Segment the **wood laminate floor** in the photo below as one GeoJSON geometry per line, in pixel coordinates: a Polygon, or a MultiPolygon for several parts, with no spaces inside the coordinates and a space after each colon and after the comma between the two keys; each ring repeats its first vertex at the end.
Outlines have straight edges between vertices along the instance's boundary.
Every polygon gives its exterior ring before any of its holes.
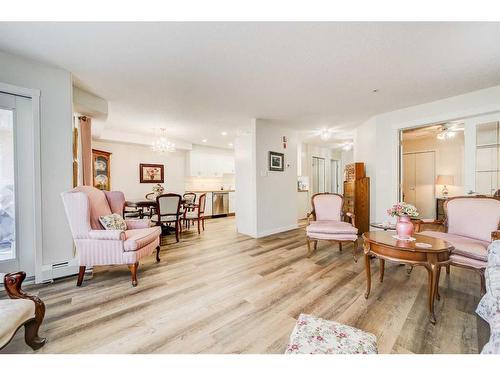
{"type": "MultiPolygon", "coordinates": [[[[195,231],[184,235],[177,245],[172,235],[162,239],[161,263],[156,264],[153,255],[141,262],[139,269],[139,286],[131,287],[127,266],[96,267],[93,278],[85,281],[81,288],[76,287],[76,277],[59,280],[51,284],[25,288],[32,293],[37,293],[45,302],[47,310],[41,334],[50,341],[37,353],[283,353],[296,319],[300,313],[307,313],[354,326],[373,333],[378,337],[379,353],[478,353],[478,319],[474,312],[479,299],[479,279],[474,272],[453,268],[449,277],[443,271],[440,285],[441,301],[436,302],[437,325],[429,324],[427,312],[427,272],[419,266],[408,276],[403,266],[386,262],[385,280],[381,285],[378,281],[378,260],[372,260],[372,293],[367,301],[364,297],[365,284],[364,259],[353,262],[350,246],[344,245],[343,253],[327,242],[320,242],[316,253],[310,258],[306,257],[305,233],[303,225],[298,229],[256,240],[236,233],[234,217],[207,220],[206,231],[199,236],[195,231]]],[[[21,330],[12,342],[2,353],[33,353],[25,344],[21,330]]]]}

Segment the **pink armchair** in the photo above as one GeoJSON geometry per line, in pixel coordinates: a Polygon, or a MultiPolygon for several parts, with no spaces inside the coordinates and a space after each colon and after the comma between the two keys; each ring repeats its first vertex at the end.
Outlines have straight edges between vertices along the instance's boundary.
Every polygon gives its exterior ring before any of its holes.
{"type": "MultiPolygon", "coordinates": [[[[470,269],[479,273],[481,280],[481,294],[485,294],[485,278],[484,273],[487,265],[488,247],[491,242],[500,237],[500,200],[488,197],[479,196],[477,197],[454,197],[447,200],[444,205],[445,217],[445,232],[429,231],[423,231],[418,234],[420,234],[442,239],[448,242],[454,246],[450,259],[450,264],[454,266],[470,269]]],[[[450,272],[449,265],[446,273],[450,272]]]]}
{"type": "Polygon", "coordinates": [[[125,199],[122,192],[114,192],[102,191],[93,187],[81,186],[61,194],[67,216],[79,258],[80,265],[77,286],[81,286],[86,268],[96,265],[118,265],[127,264],[132,274],[132,285],[137,286],[137,271],[140,259],[150,255],[156,248],[156,261],[160,261],[159,254],[160,250],[159,239],[161,232],[160,227],[149,227],[149,219],[139,220],[126,220],[127,230],[104,230],[98,217],[114,213],[123,214],[125,199]]]}
{"type": "Polygon", "coordinates": [[[354,242],[353,254],[354,260],[357,263],[356,252],[358,245],[358,230],[354,225],[354,215],[349,213],[344,215],[342,211],[343,203],[344,199],[342,195],[329,193],[314,194],[311,200],[312,204],[312,212],[308,214],[308,225],[306,229],[306,238],[308,249],[308,256],[312,256],[311,245],[311,240],[316,251],[318,241],[323,240],[339,243],[339,250],[342,251],[342,242],[354,242]],[[344,218],[348,218],[350,223],[343,221],[344,218]],[[310,222],[311,215],[314,221],[310,222]]]}

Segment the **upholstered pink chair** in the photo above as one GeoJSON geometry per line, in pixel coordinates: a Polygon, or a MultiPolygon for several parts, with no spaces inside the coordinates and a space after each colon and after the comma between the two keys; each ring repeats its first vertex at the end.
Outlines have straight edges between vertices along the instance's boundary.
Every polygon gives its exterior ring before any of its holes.
{"type": "Polygon", "coordinates": [[[110,192],[104,191],[88,186],[81,186],[61,194],[67,216],[78,254],[80,266],[77,285],[81,287],[86,267],[97,265],[128,265],[132,274],[132,285],[137,286],[137,270],[140,259],[150,255],[156,248],[156,260],[160,262],[159,253],[160,249],[159,240],[161,231],[159,227],[149,227],[149,219],[126,220],[127,230],[105,230],[99,221],[99,217],[115,213],[123,215],[125,201],[124,194],[118,191],[110,192]]]}
{"type": "Polygon", "coordinates": [[[318,240],[324,240],[339,244],[339,250],[342,251],[342,242],[354,242],[353,256],[356,263],[357,260],[356,255],[358,244],[358,230],[355,226],[354,215],[349,213],[344,215],[342,211],[343,203],[344,199],[342,195],[330,193],[320,193],[312,196],[312,212],[308,214],[308,225],[306,229],[306,237],[308,249],[308,256],[312,256],[311,245],[313,241],[313,247],[316,251],[318,240]],[[344,222],[345,217],[351,222],[344,222]],[[314,221],[310,221],[311,216],[314,221]]]}
{"type": "MultiPolygon", "coordinates": [[[[485,294],[485,278],[484,274],[487,263],[487,248],[494,239],[500,238],[500,200],[488,197],[480,196],[476,197],[453,197],[444,202],[445,220],[445,232],[429,231],[423,231],[418,234],[444,239],[455,247],[451,255],[451,265],[464,268],[471,269],[479,273],[481,280],[481,294],[485,294]]],[[[449,266],[447,266],[447,273],[450,272],[449,266]]]]}

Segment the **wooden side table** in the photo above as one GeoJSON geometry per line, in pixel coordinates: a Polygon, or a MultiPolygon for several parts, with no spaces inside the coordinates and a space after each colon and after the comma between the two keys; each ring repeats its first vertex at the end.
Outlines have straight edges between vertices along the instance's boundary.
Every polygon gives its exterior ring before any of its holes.
{"type": "Polygon", "coordinates": [[[436,320],[434,312],[434,303],[435,299],[440,299],[438,288],[441,267],[446,266],[450,263],[449,257],[453,247],[452,245],[443,240],[426,236],[415,234],[416,241],[403,241],[393,238],[393,233],[382,231],[372,231],[363,233],[365,261],[365,267],[367,279],[367,285],[365,298],[368,298],[371,290],[371,268],[370,261],[372,255],[380,259],[380,282],[383,282],[385,261],[386,260],[402,263],[412,266],[424,266],[428,272],[428,306],[431,324],[435,324],[436,320]],[[418,243],[425,243],[430,245],[430,247],[419,247],[415,245],[418,243]]]}

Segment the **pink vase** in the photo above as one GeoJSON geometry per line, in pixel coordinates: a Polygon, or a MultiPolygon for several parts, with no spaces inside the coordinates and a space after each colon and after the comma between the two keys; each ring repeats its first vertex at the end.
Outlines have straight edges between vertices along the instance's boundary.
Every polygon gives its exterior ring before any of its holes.
{"type": "Polygon", "coordinates": [[[397,222],[396,227],[396,231],[399,238],[403,239],[407,239],[411,237],[413,234],[414,230],[414,226],[409,216],[399,216],[397,222]]]}

